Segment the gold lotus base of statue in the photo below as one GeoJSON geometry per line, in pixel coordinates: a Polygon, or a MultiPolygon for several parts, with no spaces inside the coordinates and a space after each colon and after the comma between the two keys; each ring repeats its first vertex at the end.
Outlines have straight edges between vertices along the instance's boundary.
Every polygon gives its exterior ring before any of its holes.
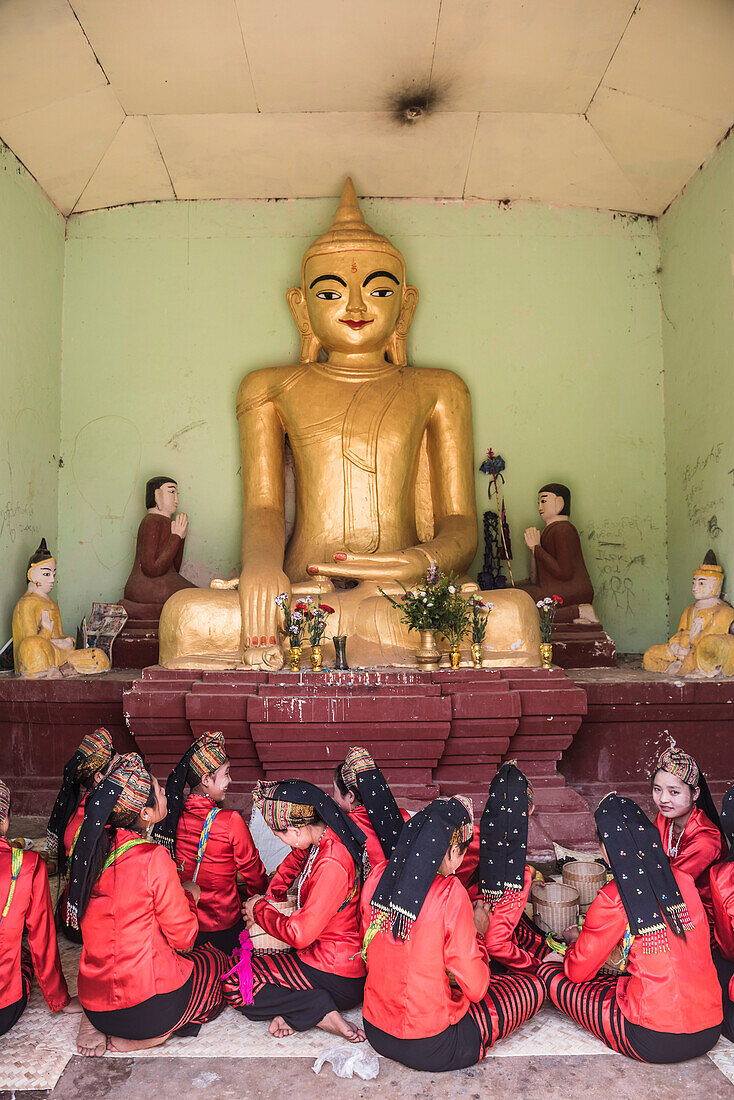
{"type": "MultiPolygon", "coordinates": [[[[274,670],[283,667],[284,655],[279,645],[248,649],[245,662],[240,649],[241,617],[238,593],[234,591],[210,590],[186,590],[174,594],[165,604],[160,621],[160,663],[170,669],[231,668],[258,667],[274,670]]],[[[400,623],[394,609],[376,590],[370,595],[362,584],[355,589],[328,593],[329,604],[336,607],[335,613],[329,617],[322,652],[327,666],[334,663],[332,636],[346,634],[349,638],[349,653],[351,666],[373,667],[382,666],[416,667],[416,634],[400,623]]],[[[531,596],[519,590],[507,589],[485,594],[493,606],[482,651],[483,667],[540,667],[540,622],[531,596]]]]}

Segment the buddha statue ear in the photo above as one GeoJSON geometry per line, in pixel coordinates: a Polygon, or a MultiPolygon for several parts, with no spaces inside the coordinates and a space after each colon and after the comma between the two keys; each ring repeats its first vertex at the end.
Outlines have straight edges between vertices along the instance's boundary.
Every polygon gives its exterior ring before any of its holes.
{"type": "Polygon", "coordinates": [[[395,365],[407,365],[406,345],[408,333],[413,320],[418,301],[418,291],[415,287],[408,285],[404,287],[400,311],[394,332],[390,338],[386,349],[387,359],[395,365]]]}
{"type": "Polygon", "coordinates": [[[321,349],[321,344],[314,334],[311,326],[304,293],[300,287],[291,287],[287,293],[287,302],[294,320],[298,328],[301,340],[300,362],[317,362],[321,349]]]}

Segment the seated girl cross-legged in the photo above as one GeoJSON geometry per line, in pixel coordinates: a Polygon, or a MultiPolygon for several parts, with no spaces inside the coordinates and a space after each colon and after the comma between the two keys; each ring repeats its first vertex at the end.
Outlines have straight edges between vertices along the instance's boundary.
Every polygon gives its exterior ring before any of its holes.
{"type": "Polygon", "coordinates": [[[370,870],[389,859],[393,852],[405,821],[409,819],[407,811],[400,809],[382,772],[366,749],[359,747],[351,747],[343,763],[336,766],[333,783],[333,797],[338,806],[351,817],[366,838],[366,853],[370,870]]]}
{"type": "Polygon", "coordinates": [[[325,793],[306,781],[295,779],[279,783],[259,782],[253,793],[253,802],[274,834],[293,849],[276,872],[266,897],[253,897],[244,904],[249,929],[255,924],[270,935],[286,943],[290,949],[280,954],[252,957],[252,1001],[244,1000],[236,979],[225,982],[226,1000],[250,1020],[271,1020],[270,1031],[277,1038],[317,1026],[354,1042],[364,1041],[364,1033],[342,1017],[341,1013],[358,1005],[362,999],[365,969],[360,955],[359,902],[364,835],[325,793]],[[269,900],[281,899],[299,874],[297,910],[293,914],[280,913],[269,900]]]}
{"type": "Polygon", "coordinates": [[[582,931],[570,928],[564,936],[571,943],[560,966],[556,954],[541,962],[537,975],[545,982],[551,1002],[613,1050],[643,1062],[676,1063],[706,1054],[718,1041],[722,1019],[721,993],[711,956],[707,917],[691,876],[670,866],[657,830],[634,801],[611,794],[604,798],[595,813],[602,855],[611,867],[614,879],[601,889],[589,908],[582,931]],[[614,948],[621,944],[626,961],[624,974],[616,979],[596,976],[614,948]]]}
{"type": "Polygon", "coordinates": [[[390,862],[370,873],[362,895],[362,922],[367,969],[363,1013],[367,1038],[377,1052],[412,1068],[436,1073],[468,1067],[483,1059],[488,1049],[537,1013],[544,1000],[543,984],[532,974],[492,976],[483,935],[490,923],[486,906],[480,901],[474,910],[466,891],[455,875],[471,839],[473,828],[472,806],[467,798],[437,799],[407,821],[390,862]]]}
{"type": "Polygon", "coordinates": [[[215,1018],[224,1007],[221,979],[228,966],[228,956],[211,946],[192,949],[198,932],[196,905],[200,890],[192,883],[181,885],[172,859],[165,848],[148,839],[149,830],[166,815],[166,799],[156,779],[149,774],[137,753],[123,755],[89,799],[71,863],[67,915],[71,927],[82,926],[83,946],[79,967],[78,994],[85,1013],[76,1043],[81,1054],[103,1055],[106,1048],[124,1052],[160,1045],[172,1034],[197,1034],[201,1024],[215,1018]]]}

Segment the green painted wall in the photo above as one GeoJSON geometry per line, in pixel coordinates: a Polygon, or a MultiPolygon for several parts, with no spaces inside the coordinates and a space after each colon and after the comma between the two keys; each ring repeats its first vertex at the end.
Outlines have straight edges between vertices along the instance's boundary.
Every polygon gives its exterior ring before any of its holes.
{"type": "Polygon", "coordinates": [[[682,608],[691,602],[691,573],[709,547],[713,547],[727,572],[724,591],[734,598],[734,137],[729,137],[659,222],[662,270],[663,332],[665,371],[665,413],[671,621],[676,627],[682,608]]]}
{"type": "MultiPolygon", "coordinates": [[[[573,517],[580,529],[602,619],[621,650],[640,650],[665,632],[667,585],[663,410],[657,233],[650,220],[585,210],[409,201],[377,201],[364,204],[367,220],[401,247],[421,297],[409,344],[409,359],[421,365],[453,368],[468,382],[474,401],[476,465],[490,445],[507,460],[507,502],[513,530],[516,578],[528,575],[522,529],[535,520],[536,488],[548,479],[567,481],[574,493],[573,517]]],[[[242,375],[258,366],[296,361],[298,344],[284,293],[298,277],[303,249],[332,220],[334,201],[303,200],[291,202],[201,202],[152,204],[74,216],[68,221],[65,276],[60,519],[62,562],[61,602],[64,613],[80,619],[94,599],[119,597],[130,566],[146,477],[165,472],[179,480],[182,506],[192,517],[186,556],[201,572],[230,574],[238,568],[240,499],[234,395],[242,375]]],[[[488,479],[477,473],[477,500],[483,509],[488,479]]]]}
{"type": "Polygon", "coordinates": [[[4,144],[0,143],[0,377],[2,384],[0,406],[0,558],[2,565],[0,584],[0,646],[9,638],[13,605],[23,592],[27,559],[44,536],[52,549],[57,543],[57,498],[60,416],[60,380],[64,221],[31,177],[4,144]]]}

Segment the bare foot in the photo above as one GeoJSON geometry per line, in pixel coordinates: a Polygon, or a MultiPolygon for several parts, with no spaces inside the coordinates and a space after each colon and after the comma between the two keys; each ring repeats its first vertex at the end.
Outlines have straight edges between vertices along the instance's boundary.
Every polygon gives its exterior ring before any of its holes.
{"type": "Polygon", "coordinates": [[[70,1000],[67,1005],[62,1008],[61,1011],[66,1014],[78,1014],[84,1012],[77,996],[73,996],[70,1000]]]}
{"type": "Polygon", "coordinates": [[[351,1042],[356,1043],[365,1041],[366,1037],[364,1031],[358,1028],[345,1019],[340,1013],[334,1010],[323,1017],[317,1026],[330,1033],[341,1036],[351,1042]]]}
{"type": "Polygon", "coordinates": [[[294,1033],[294,1029],[289,1026],[281,1016],[276,1016],[271,1022],[269,1029],[270,1034],[277,1038],[281,1038],[289,1036],[294,1033]]]}
{"type": "Polygon", "coordinates": [[[107,1048],[107,1039],[105,1035],[92,1026],[85,1013],[82,1013],[77,1039],[77,1049],[79,1054],[88,1057],[98,1057],[104,1055],[107,1048]]]}
{"type": "Polygon", "coordinates": [[[119,1053],[126,1053],[140,1050],[147,1049],[161,1045],[168,1039],[171,1033],[170,1032],[162,1036],[150,1039],[137,1040],[133,1040],[120,1037],[110,1036],[107,1040],[107,1049],[119,1053]]]}

